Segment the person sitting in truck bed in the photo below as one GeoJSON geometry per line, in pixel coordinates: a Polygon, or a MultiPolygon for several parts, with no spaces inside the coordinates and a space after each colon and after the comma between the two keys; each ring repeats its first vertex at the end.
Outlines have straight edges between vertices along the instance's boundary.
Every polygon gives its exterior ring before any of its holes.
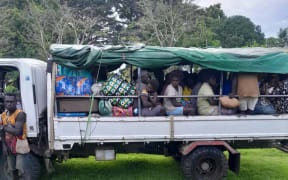
{"type": "Polygon", "coordinates": [[[179,84],[183,89],[184,85],[183,87],[184,83],[184,78],[185,74],[184,71],[178,70],[174,70],[172,71],[167,74],[166,74],[164,83],[163,83],[164,85],[162,87],[161,93],[159,94],[164,95],[165,93],[165,91],[168,85],[171,84],[173,74],[176,74],[179,79],[179,84]]]}
{"type": "MultiPolygon", "coordinates": [[[[222,107],[221,110],[221,114],[219,111],[218,103],[219,101],[212,97],[198,97],[197,100],[197,106],[199,115],[208,115],[206,116],[213,115],[220,115],[220,114],[224,115],[228,115],[235,114],[236,110],[235,108],[231,109],[222,107]]],[[[202,84],[199,90],[198,95],[199,96],[214,96],[214,90],[217,86],[218,88],[217,78],[219,75],[218,71],[208,69],[204,70],[203,71],[200,78],[201,78],[202,84]]]]}
{"type": "MultiPolygon", "coordinates": [[[[206,69],[201,71],[203,72],[200,78],[202,83],[202,84],[198,92],[198,96],[214,96],[214,93],[213,88],[217,87],[216,73],[214,70],[206,69]]],[[[198,97],[197,100],[197,104],[198,114],[201,115],[218,115],[219,113],[218,106],[218,102],[215,98],[211,97],[198,97]]]]}
{"type": "Polygon", "coordinates": [[[141,73],[141,82],[139,83],[137,79],[136,82],[136,88],[137,92],[140,92],[140,94],[142,90],[146,88],[146,86],[150,79],[149,72],[146,70],[142,70],[141,73]]]}
{"type": "MultiPolygon", "coordinates": [[[[146,70],[142,70],[141,73],[140,77],[141,81],[142,82],[138,82],[138,74],[137,74],[138,72],[136,68],[133,72],[133,80],[136,85],[136,91],[137,95],[141,95],[142,90],[147,88],[146,87],[147,83],[150,81],[150,77],[148,71],[146,70]]],[[[138,100],[134,100],[133,103],[133,108],[138,108],[138,100]]]]}
{"type": "Polygon", "coordinates": [[[171,82],[171,73],[169,73],[165,75],[165,80],[162,87],[160,95],[164,95],[165,93],[165,91],[167,87],[171,82]]]}
{"type": "MultiPolygon", "coordinates": [[[[278,81],[278,77],[276,74],[276,79],[272,76],[274,76],[274,74],[272,75],[262,74],[261,78],[259,78],[259,86],[261,95],[268,95],[272,93],[274,88],[277,86],[278,81]]],[[[272,103],[271,104],[271,99],[266,97],[260,97],[255,107],[254,112],[256,114],[276,114],[276,110],[272,103]]]]}
{"type": "Polygon", "coordinates": [[[159,82],[157,80],[153,79],[148,82],[145,89],[142,89],[141,95],[142,111],[142,116],[156,116],[165,115],[165,110],[164,108],[159,101],[158,97],[157,96],[157,91],[159,86],[159,82]]]}
{"type": "Polygon", "coordinates": [[[258,101],[258,98],[260,94],[260,92],[258,84],[258,77],[256,73],[238,73],[238,76],[234,78],[232,88],[233,89],[232,91],[233,93],[237,92],[237,94],[239,97],[240,106],[239,108],[242,114],[254,114],[254,110],[256,105],[258,101]]]}
{"type": "MultiPolygon", "coordinates": [[[[184,80],[183,96],[188,96],[192,95],[194,87],[196,83],[197,74],[187,74],[184,79],[184,80]]],[[[195,112],[191,112],[191,116],[193,114],[196,114],[197,110],[197,104],[193,102],[196,102],[192,100],[196,99],[194,98],[184,97],[182,103],[184,107],[188,107],[193,108],[193,111],[195,112]]],[[[198,93],[194,94],[197,95],[197,94],[198,93]]]]}
{"type": "MultiPolygon", "coordinates": [[[[196,76],[195,79],[195,84],[192,90],[191,96],[192,95],[193,95],[197,96],[200,88],[201,88],[202,84],[200,77],[205,73],[202,69],[196,76]]],[[[195,111],[196,115],[198,113],[197,106],[197,97],[192,97],[190,101],[191,101],[191,104],[194,108],[195,106],[195,111]]]]}
{"type": "MultiPolygon", "coordinates": [[[[184,85],[183,90],[183,94],[184,96],[188,96],[192,94],[192,91],[195,84],[196,76],[195,74],[186,74],[184,79],[183,81],[184,85]]],[[[183,99],[183,105],[185,106],[187,104],[191,104],[191,98],[185,97],[183,99]]]]}
{"type": "Polygon", "coordinates": [[[183,107],[181,101],[181,97],[172,97],[175,96],[182,96],[183,90],[183,89],[180,85],[180,78],[177,76],[178,75],[173,73],[171,76],[171,82],[167,87],[165,90],[164,94],[165,96],[169,96],[171,97],[164,98],[164,105],[166,112],[167,115],[190,115],[194,114],[195,109],[191,108],[191,106],[187,106],[183,107]]]}
{"type": "MultiPolygon", "coordinates": [[[[282,75],[279,77],[278,75],[274,74],[273,74],[270,81],[270,87],[271,87],[268,92],[269,95],[288,95],[288,82],[287,75],[282,75]]],[[[273,98],[270,98],[271,102],[276,110],[277,114],[288,113],[288,98],[286,97],[277,97],[273,98]]]]}

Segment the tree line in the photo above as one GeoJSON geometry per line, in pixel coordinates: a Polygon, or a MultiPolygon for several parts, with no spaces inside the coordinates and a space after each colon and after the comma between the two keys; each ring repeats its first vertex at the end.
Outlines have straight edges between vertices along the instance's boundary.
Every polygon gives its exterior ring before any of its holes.
{"type": "Polygon", "coordinates": [[[32,57],[46,60],[49,56],[49,47],[52,43],[71,44],[92,44],[97,45],[114,44],[126,44],[138,42],[144,43],[148,45],[186,47],[223,47],[227,48],[240,47],[253,47],[257,46],[270,47],[283,47],[288,41],[288,28],[280,29],[278,38],[265,38],[264,34],[261,30],[261,26],[254,24],[249,18],[242,16],[235,16],[227,17],[221,8],[221,4],[216,4],[206,8],[199,7],[191,0],[83,0],[79,1],[71,0],[0,0],[0,57],[32,57]]]}

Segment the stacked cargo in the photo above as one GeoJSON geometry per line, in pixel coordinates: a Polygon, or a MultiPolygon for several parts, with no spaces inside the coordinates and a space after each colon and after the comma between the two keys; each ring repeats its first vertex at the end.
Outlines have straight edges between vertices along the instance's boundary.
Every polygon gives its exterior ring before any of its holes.
{"type": "Polygon", "coordinates": [[[87,96],[91,95],[91,87],[93,82],[91,72],[83,70],[72,70],[68,68],[58,65],[58,70],[56,78],[56,95],[65,95],[76,96],[74,95],[81,96],[87,96]]]}
{"type": "MultiPolygon", "coordinates": [[[[122,78],[118,75],[113,75],[105,82],[102,89],[102,93],[106,96],[124,96],[135,95],[136,93],[136,87],[132,84],[129,83],[122,78]]],[[[133,100],[134,99],[125,97],[126,98],[121,98],[115,97],[117,98],[113,98],[109,99],[109,103],[113,106],[111,111],[112,111],[113,116],[133,116],[133,109],[132,104],[133,106],[133,100]]]]}
{"type": "MultiPolygon", "coordinates": [[[[83,70],[74,70],[58,65],[56,79],[56,83],[55,87],[57,97],[59,98],[58,105],[58,116],[87,116],[89,112],[91,104],[91,98],[89,98],[91,95],[91,87],[93,83],[92,76],[91,72],[83,70]],[[87,96],[87,98],[84,98],[81,96],[87,96]]],[[[98,104],[96,100],[93,105],[92,112],[98,112],[98,104]]]]}
{"type": "MultiPolygon", "coordinates": [[[[58,116],[87,116],[89,112],[92,101],[91,102],[92,89],[94,93],[93,95],[114,96],[128,96],[136,94],[136,88],[134,84],[129,83],[120,76],[115,74],[111,76],[108,80],[102,83],[97,82],[93,84],[93,77],[91,72],[84,70],[73,70],[63,66],[58,65],[57,68],[56,83],[55,87],[57,98],[58,98],[57,103],[58,116]]],[[[133,98],[122,97],[116,97],[114,98],[101,98],[98,105],[98,98],[94,98],[94,103],[92,109],[92,113],[98,113],[99,108],[99,113],[103,116],[133,116],[133,98]]]]}

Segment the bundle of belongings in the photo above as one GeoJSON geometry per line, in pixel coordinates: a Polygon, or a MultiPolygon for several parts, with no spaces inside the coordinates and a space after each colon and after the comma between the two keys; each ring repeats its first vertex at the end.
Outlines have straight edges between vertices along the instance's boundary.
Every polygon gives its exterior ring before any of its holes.
{"type": "MultiPolygon", "coordinates": [[[[118,75],[112,75],[104,84],[102,90],[103,95],[108,96],[124,96],[135,95],[136,93],[136,87],[133,85],[129,83],[118,75]]],[[[133,116],[133,106],[132,108],[133,102],[133,98],[110,98],[109,101],[113,107],[112,110],[113,116],[133,116]]]]}

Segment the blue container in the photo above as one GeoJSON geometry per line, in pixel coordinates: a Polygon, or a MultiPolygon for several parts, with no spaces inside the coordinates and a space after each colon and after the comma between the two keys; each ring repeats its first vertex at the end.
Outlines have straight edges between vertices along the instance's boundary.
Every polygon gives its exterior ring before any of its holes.
{"type": "Polygon", "coordinates": [[[56,78],[56,95],[71,95],[88,96],[92,94],[91,89],[91,87],[93,83],[92,76],[91,72],[83,70],[75,70],[59,65],[58,66],[58,70],[56,78]]]}
{"type": "Polygon", "coordinates": [[[77,87],[76,94],[79,95],[84,96],[88,96],[92,94],[91,92],[91,88],[93,81],[92,83],[92,78],[88,77],[78,77],[77,80],[77,87]]]}
{"type": "Polygon", "coordinates": [[[55,85],[56,95],[65,95],[66,84],[65,80],[66,82],[66,76],[56,76],[56,81],[55,85]]]}
{"type": "Polygon", "coordinates": [[[74,77],[67,77],[65,83],[65,88],[66,86],[65,90],[64,95],[76,95],[76,85],[77,79],[74,77]]]}
{"type": "Polygon", "coordinates": [[[57,116],[62,117],[67,117],[82,116],[88,116],[88,114],[86,113],[57,113],[57,116]]]}

